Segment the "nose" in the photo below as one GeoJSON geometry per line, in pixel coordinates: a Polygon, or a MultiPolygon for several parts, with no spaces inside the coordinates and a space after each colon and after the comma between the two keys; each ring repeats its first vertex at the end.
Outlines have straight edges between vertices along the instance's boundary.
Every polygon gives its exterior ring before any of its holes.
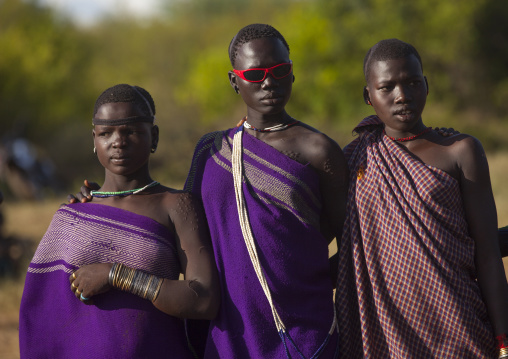
{"type": "Polygon", "coordinates": [[[119,133],[115,133],[114,137],[113,135],[112,144],[113,148],[121,148],[126,146],[126,138],[123,134],[119,133]]]}
{"type": "Polygon", "coordinates": [[[275,87],[279,85],[278,80],[277,80],[269,73],[268,73],[265,79],[262,83],[262,88],[268,88],[275,87]]]}
{"type": "Polygon", "coordinates": [[[412,97],[411,98],[411,93],[409,88],[405,86],[398,86],[397,88],[397,92],[395,100],[396,103],[406,103],[411,101],[412,97]]]}

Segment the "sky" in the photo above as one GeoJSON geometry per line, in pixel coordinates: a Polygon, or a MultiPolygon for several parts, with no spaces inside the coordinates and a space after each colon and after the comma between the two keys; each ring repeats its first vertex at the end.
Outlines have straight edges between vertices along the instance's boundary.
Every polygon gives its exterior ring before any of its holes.
{"type": "Polygon", "coordinates": [[[162,0],[37,0],[40,4],[50,6],[64,16],[67,16],[78,25],[87,26],[91,25],[102,16],[121,13],[123,12],[141,18],[153,16],[157,14],[161,7],[162,0]]]}

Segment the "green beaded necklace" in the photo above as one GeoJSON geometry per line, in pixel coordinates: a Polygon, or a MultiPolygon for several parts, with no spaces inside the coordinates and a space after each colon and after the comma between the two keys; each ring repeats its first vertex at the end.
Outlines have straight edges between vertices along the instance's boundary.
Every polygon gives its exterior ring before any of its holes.
{"type": "Polygon", "coordinates": [[[90,193],[92,197],[103,198],[117,196],[128,196],[130,195],[139,193],[149,188],[159,185],[159,182],[155,181],[154,181],[149,184],[141,188],[128,190],[124,191],[109,192],[93,191],[93,189],[90,193]]]}

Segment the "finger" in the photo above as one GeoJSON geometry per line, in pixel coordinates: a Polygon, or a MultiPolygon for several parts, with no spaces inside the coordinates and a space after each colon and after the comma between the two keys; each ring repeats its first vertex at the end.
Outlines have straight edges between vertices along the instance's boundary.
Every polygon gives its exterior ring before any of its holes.
{"type": "Polygon", "coordinates": [[[90,188],[86,186],[81,186],[80,191],[81,191],[81,195],[84,197],[88,198],[90,195],[90,188]]]}
{"type": "Polygon", "coordinates": [[[100,189],[100,185],[98,183],[91,181],[85,180],[84,182],[86,187],[90,188],[92,190],[96,190],[100,189]]]}
{"type": "Polygon", "coordinates": [[[79,297],[80,301],[84,303],[89,304],[87,303],[91,300],[91,296],[87,295],[84,295],[83,292],[82,292],[79,297]]]}
{"type": "Polygon", "coordinates": [[[70,288],[74,295],[79,299],[81,292],[81,290],[80,292],[78,286],[73,283],[72,283],[70,288]]]}
{"type": "MultiPolygon", "coordinates": [[[[89,200],[83,193],[79,192],[74,195],[78,202],[84,203],[89,201],[89,200]]],[[[82,188],[84,188],[83,186],[82,188]]]]}
{"type": "Polygon", "coordinates": [[[69,203],[76,203],[77,201],[76,197],[74,195],[70,194],[67,197],[68,204],[69,203]]]}
{"type": "Polygon", "coordinates": [[[71,282],[71,286],[72,290],[74,290],[78,289],[79,285],[79,282],[77,281],[75,275],[74,277],[74,273],[72,273],[72,274],[69,278],[69,279],[71,282]]]}
{"type": "Polygon", "coordinates": [[[84,303],[86,305],[90,305],[94,304],[94,302],[92,298],[89,298],[89,299],[85,301],[80,299],[82,303],[84,303]]]}

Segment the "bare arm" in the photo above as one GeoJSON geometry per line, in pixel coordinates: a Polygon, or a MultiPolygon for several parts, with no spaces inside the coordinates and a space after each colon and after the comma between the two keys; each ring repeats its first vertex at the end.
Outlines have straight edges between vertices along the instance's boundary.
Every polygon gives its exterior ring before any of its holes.
{"type": "MultiPolygon", "coordinates": [[[[155,307],[166,313],[177,317],[195,319],[213,319],[217,313],[220,301],[219,283],[207,226],[202,208],[199,202],[193,199],[191,195],[183,193],[179,196],[177,207],[172,209],[171,217],[175,225],[180,263],[186,280],[174,280],[164,279],[158,295],[153,302],[155,307]]],[[[98,263],[82,267],[69,277],[71,284],[71,289],[79,299],[81,295],[90,300],[81,300],[88,304],[93,304],[93,296],[107,291],[111,289],[108,278],[112,263],[98,263]]]]}
{"type": "MultiPolygon", "coordinates": [[[[322,197],[323,204],[320,224],[321,232],[330,245],[334,238],[336,239],[337,248],[339,248],[339,242],[342,235],[343,226],[346,214],[346,205],[348,189],[348,184],[349,172],[345,158],[341,149],[335,142],[331,141],[324,146],[325,150],[316,156],[316,165],[320,180],[320,190],[322,197]]],[[[338,262],[338,256],[335,255],[330,258],[330,277],[334,288],[337,280],[338,262]]]]}
{"type": "Polygon", "coordinates": [[[313,161],[313,165],[317,170],[319,176],[320,190],[322,198],[321,227],[321,231],[329,243],[335,238],[340,238],[342,233],[342,229],[345,218],[349,175],[346,161],[343,153],[339,146],[332,140],[323,135],[325,139],[321,147],[322,151],[316,151],[312,157],[313,161]]]}
{"type": "Polygon", "coordinates": [[[180,195],[177,208],[172,211],[171,217],[174,223],[179,243],[179,256],[185,280],[181,281],[164,280],[160,294],[154,304],[159,309],[169,314],[179,317],[195,319],[213,319],[217,313],[220,301],[220,294],[218,277],[214,260],[213,251],[203,210],[201,204],[193,198],[191,194],[186,193],[180,195]]]}
{"type": "Polygon", "coordinates": [[[476,249],[475,258],[478,281],[488,312],[496,336],[508,332],[508,286],[502,262],[498,241],[497,214],[491,187],[488,163],[482,145],[475,139],[470,137],[465,139],[459,144],[460,154],[458,162],[462,174],[461,183],[461,190],[470,234],[475,241],[476,249]]]}

